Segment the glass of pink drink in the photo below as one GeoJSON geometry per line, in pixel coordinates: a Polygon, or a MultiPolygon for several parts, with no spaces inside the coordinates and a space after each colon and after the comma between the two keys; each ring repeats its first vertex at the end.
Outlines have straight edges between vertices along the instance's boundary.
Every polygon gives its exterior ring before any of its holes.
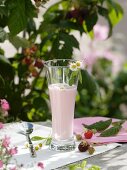
{"type": "Polygon", "coordinates": [[[59,59],[55,60],[50,60],[44,63],[47,69],[47,76],[49,93],[51,106],[52,118],[52,140],[50,145],[50,149],[60,151],[65,151],[74,150],[75,148],[75,143],[73,133],[73,121],[74,117],[75,99],[77,90],[78,78],[78,73],[73,77],[73,81],[71,80],[72,78],[73,71],[69,68],[69,64],[76,61],[72,60],[62,59],[59,59]]]}

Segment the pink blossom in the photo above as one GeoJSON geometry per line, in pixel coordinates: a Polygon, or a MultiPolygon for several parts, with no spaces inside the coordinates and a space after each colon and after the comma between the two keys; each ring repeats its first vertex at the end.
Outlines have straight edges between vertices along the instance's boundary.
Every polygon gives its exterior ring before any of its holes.
{"type": "Polygon", "coordinates": [[[4,126],[4,125],[1,121],[0,123],[0,128],[1,130],[4,126]]]}
{"type": "Polygon", "coordinates": [[[4,167],[3,166],[3,163],[1,159],[0,161],[0,168],[4,167]]]}
{"type": "Polygon", "coordinates": [[[9,169],[11,170],[17,170],[17,168],[15,167],[11,168],[9,169]]]}
{"type": "Polygon", "coordinates": [[[90,53],[84,54],[82,52],[81,56],[83,63],[83,64],[87,66],[87,71],[90,72],[92,71],[92,68],[95,63],[97,59],[95,52],[91,53],[93,52],[88,52],[90,53]]]}
{"type": "Polygon", "coordinates": [[[97,25],[95,25],[94,28],[94,38],[97,40],[104,40],[108,37],[108,33],[109,31],[107,26],[97,25]]]}
{"type": "Polygon", "coordinates": [[[7,100],[3,99],[0,100],[1,102],[1,107],[4,111],[8,111],[10,109],[9,102],[8,104],[7,100]]]}
{"type": "Polygon", "coordinates": [[[15,155],[18,151],[17,152],[17,147],[13,148],[12,148],[8,150],[8,153],[11,155],[15,155]]]}
{"type": "Polygon", "coordinates": [[[37,166],[41,168],[42,169],[44,169],[44,164],[42,162],[38,162],[37,166]]]}
{"type": "Polygon", "coordinates": [[[2,146],[6,148],[9,146],[10,142],[10,137],[5,136],[5,137],[2,142],[2,146]]]}

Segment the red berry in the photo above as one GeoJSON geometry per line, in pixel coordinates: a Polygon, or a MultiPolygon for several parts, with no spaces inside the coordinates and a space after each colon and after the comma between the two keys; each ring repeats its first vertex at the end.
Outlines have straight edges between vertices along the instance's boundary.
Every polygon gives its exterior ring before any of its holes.
{"type": "Polygon", "coordinates": [[[88,150],[89,146],[88,142],[86,141],[82,141],[78,146],[78,148],[80,152],[84,152],[88,150]]]}
{"type": "Polygon", "coordinates": [[[38,68],[42,68],[44,65],[41,59],[37,59],[35,62],[34,66],[38,68]]]}
{"type": "Polygon", "coordinates": [[[34,77],[38,77],[38,73],[37,70],[33,70],[32,73],[33,78],[34,77]]]}
{"type": "Polygon", "coordinates": [[[93,134],[92,130],[88,130],[84,133],[84,137],[87,139],[91,139],[93,135],[93,134]]]}
{"type": "Polygon", "coordinates": [[[36,52],[37,51],[37,47],[38,46],[34,45],[30,48],[30,50],[32,54],[36,52]]]}
{"type": "Polygon", "coordinates": [[[33,62],[31,57],[28,56],[24,58],[24,63],[28,65],[29,65],[33,62]]]}

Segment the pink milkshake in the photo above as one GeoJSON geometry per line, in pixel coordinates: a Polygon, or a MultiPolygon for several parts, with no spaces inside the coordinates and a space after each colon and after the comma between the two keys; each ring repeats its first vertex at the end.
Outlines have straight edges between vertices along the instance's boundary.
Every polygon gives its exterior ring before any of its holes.
{"type": "Polygon", "coordinates": [[[75,85],[71,86],[70,86],[66,84],[59,83],[57,84],[52,84],[48,86],[49,90],[50,100],[51,104],[52,118],[52,135],[54,139],[59,140],[66,140],[73,137],[73,122],[74,116],[75,100],[77,88],[75,85]]]}

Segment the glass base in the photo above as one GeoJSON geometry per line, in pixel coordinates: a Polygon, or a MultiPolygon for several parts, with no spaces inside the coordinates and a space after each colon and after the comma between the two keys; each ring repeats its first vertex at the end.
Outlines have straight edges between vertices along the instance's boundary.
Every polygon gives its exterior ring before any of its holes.
{"type": "Polygon", "coordinates": [[[59,151],[71,151],[75,149],[76,147],[75,143],[74,138],[72,138],[68,140],[58,140],[52,139],[50,146],[49,145],[50,150],[59,151]]]}

